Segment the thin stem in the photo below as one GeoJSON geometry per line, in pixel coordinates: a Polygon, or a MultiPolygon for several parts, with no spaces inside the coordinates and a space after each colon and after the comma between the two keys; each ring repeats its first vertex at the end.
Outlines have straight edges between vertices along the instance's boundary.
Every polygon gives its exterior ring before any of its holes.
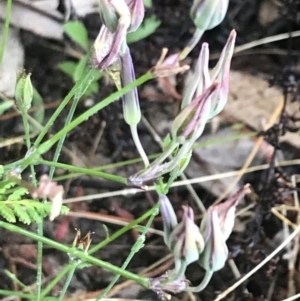
{"type": "MultiPolygon", "coordinates": [[[[154,207],[152,211],[152,214],[138,239],[132,247],[130,253],[124,262],[121,268],[125,270],[130,262],[134,256],[144,245],[145,236],[149,228],[150,228],[155,217],[158,213],[159,207],[159,203],[157,203],[154,207]]],[[[120,276],[118,275],[117,274],[106,288],[100,295],[96,300],[97,301],[105,297],[107,293],[108,293],[118,280],[120,276]]]]}
{"type": "MultiPolygon", "coordinates": [[[[75,110],[80,99],[83,95],[91,83],[91,81],[93,78],[92,73],[92,69],[91,72],[80,81],[80,84],[75,94],[74,101],[73,101],[67,117],[65,123],[65,127],[70,124],[71,121],[73,117],[75,110]]],[[[60,138],[57,145],[54,156],[52,162],[57,162],[66,137],[66,133],[60,137],[60,138]]],[[[51,180],[53,176],[55,171],[55,166],[52,165],[50,169],[49,176],[51,180]]]]}
{"type": "Polygon", "coordinates": [[[144,164],[146,168],[149,164],[149,161],[144,149],[140,141],[136,125],[132,125],[130,126],[132,137],[133,139],[136,147],[144,163],[144,164]]]}
{"type": "MultiPolygon", "coordinates": [[[[89,250],[88,254],[91,255],[97,251],[104,247],[116,239],[123,234],[130,230],[135,226],[139,224],[148,217],[153,214],[153,212],[154,208],[152,208],[142,216],[123,227],[119,230],[106,239],[101,242],[89,250]]],[[[57,275],[55,279],[52,280],[42,293],[42,298],[46,298],[45,297],[53,288],[64,276],[70,270],[72,266],[68,265],[57,275]]]]}
{"type": "MultiPolygon", "coordinates": [[[[41,140],[40,136],[42,136],[45,134],[45,130],[48,126],[47,132],[51,125],[51,123],[48,127],[49,121],[37,139],[34,145],[37,149],[27,158],[23,160],[21,166],[21,170],[25,169],[29,165],[35,160],[37,156],[45,153],[64,135],[71,131],[77,126],[85,121],[90,117],[110,104],[118,99],[123,95],[128,92],[135,87],[140,85],[153,78],[153,74],[150,71],[145,74],[133,82],[121,89],[111,94],[106,98],[102,101],[98,103],[94,106],[72,121],[69,125],[65,127],[48,140],[40,145],[39,144],[41,140]]],[[[74,95],[75,86],[77,88],[77,83],[67,96],[70,98],[74,95]],[[73,94],[71,93],[73,90],[73,94]]],[[[56,118],[58,108],[51,118],[56,114],[56,118]]],[[[67,104],[66,99],[62,102],[67,104]]],[[[51,121],[53,123],[55,119],[51,121]]]]}
{"type": "Polygon", "coordinates": [[[175,263],[175,274],[166,280],[166,283],[170,283],[177,280],[182,279],[185,273],[187,266],[186,262],[182,262],[180,265],[180,267],[176,269],[176,260],[175,263]]]}
{"type": "Polygon", "coordinates": [[[72,247],[68,247],[55,241],[39,235],[33,232],[28,231],[15,225],[6,222],[0,221],[0,227],[1,227],[7,230],[32,239],[41,242],[70,255],[83,261],[103,268],[120,275],[127,279],[134,281],[145,287],[149,287],[149,279],[145,277],[132,273],[109,263],[96,258],[84,253],[80,250],[72,247]]]}
{"type": "MultiPolygon", "coordinates": [[[[36,300],[39,301],[41,296],[42,278],[43,255],[43,246],[42,242],[38,242],[37,255],[37,262],[36,283],[36,300]]],[[[31,147],[30,134],[30,128],[28,120],[28,111],[24,106],[20,106],[21,115],[22,117],[24,130],[27,149],[29,151],[31,147]]],[[[35,172],[34,167],[33,165],[30,165],[31,174],[33,186],[37,186],[37,181],[35,172]]],[[[37,234],[41,236],[43,236],[43,221],[41,221],[41,222],[37,224],[37,234]]]]}
{"type": "Polygon", "coordinates": [[[91,69],[84,78],[83,80],[79,80],[70,91],[61,103],[54,113],[50,118],[37,138],[34,144],[34,147],[37,148],[40,144],[44,137],[46,135],[53,124],[57,119],[57,118],[65,107],[69,102],[83,82],[85,82],[86,79],[90,79],[92,76],[93,70],[91,69]]]}
{"type": "Polygon", "coordinates": [[[16,291],[2,290],[0,290],[0,295],[5,296],[10,296],[23,298],[27,299],[31,299],[34,300],[35,298],[35,296],[31,294],[24,293],[16,291]]]}
{"type": "Polygon", "coordinates": [[[73,171],[74,172],[78,172],[82,173],[86,175],[94,176],[105,179],[125,184],[126,186],[127,182],[127,179],[123,177],[110,174],[94,170],[93,169],[83,168],[71,165],[61,163],[57,162],[54,162],[46,160],[41,159],[36,163],[40,164],[44,164],[55,168],[61,168],[65,170],[73,171]]]}
{"type": "Polygon", "coordinates": [[[7,0],[6,10],[5,17],[5,22],[3,30],[2,39],[0,50],[0,68],[3,62],[4,54],[7,42],[9,31],[9,27],[11,15],[12,4],[12,0],[7,0]]]}
{"type": "Polygon", "coordinates": [[[206,288],[206,287],[211,279],[213,274],[214,273],[210,271],[206,271],[205,275],[202,281],[198,286],[194,287],[189,287],[185,289],[185,291],[194,292],[199,292],[206,288]]]}
{"type": "Polygon", "coordinates": [[[163,151],[161,155],[153,162],[150,164],[156,165],[161,163],[170,156],[171,156],[173,152],[179,145],[179,143],[175,141],[172,141],[163,151]]]}
{"type": "Polygon", "coordinates": [[[178,59],[182,60],[186,58],[187,56],[193,49],[197,44],[201,38],[204,32],[204,30],[197,28],[192,38],[189,42],[187,46],[183,49],[180,55],[180,58],[178,59]]]}
{"type": "Polygon", "coordinates": [[[58,301],[62,301],[65,294],[66,293],[72,279],[75,271],[79,264],[80,263],[74,262],[71,264],[71,268],[69,270],[68,276],[61,291],[60,295],[57,300],[58,301]]]}

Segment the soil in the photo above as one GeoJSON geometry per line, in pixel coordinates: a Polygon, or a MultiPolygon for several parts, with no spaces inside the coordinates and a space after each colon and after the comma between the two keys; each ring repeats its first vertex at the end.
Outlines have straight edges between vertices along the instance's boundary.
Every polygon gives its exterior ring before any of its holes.
{"type": "MultiPolygon", "coordinates": [[[[283,223],[269,212],[274,205],[291,202],[288,196],[275,198],[273,193],[281,190],[274,183],[269,185],[270,191],[263,190],[261,183],[266,180],[266,172],[256,172],[242,180],[250,182],[254,190],[263,201],[251,211],[252,219],[242,218],[238,220],[239,230],[234,231],[227,243],[230,251],[230,258],[234,260],[241,275],[246,274],[260,262],[279,244],[283,223]]],[[[92,117],[69,134],[65,146],[90,166],[98,166],[137,158],[138,154],[132,140],[129,128],[123,119],[121,102],[116,102],[92,117]],[[104,132],[93,159],[87,157],[103,123],[105,122],[104,132]]],[[[154,14],[163,22],[154,34],[143,40],[130,45],[137,77],[144,73],[155,64],[161,53],[162,47],[167,47],[173,53],[183,48],[193,33],[194,27],[188,15],[192,0],[153,0],[153,7],[147,10],[146,17],[154,14]]],[[[42,96],[47,109],[45,118],[49,118],[58,104],[73,86],[72,81],[57,68],[57,64],[70,58],[65,52],[56,49],[71,43],[67,39],[62,43],[42,38],[30,32],[21,31],[21,39],[25,49],[25,69],[32,74],[33,84],[42,96]]],[[[231,29],[236,27],[238,34],[237,45],[291,30],[299,30],[300,26],[295,18],[290,21],[287,15],[278,14],[272,21],[264,25],[261,7],[272,0],[235,0],[230,2],[229,12],[223,23],[203,36],[202,41],[208,41],[213,54],[221,50],[231,29]]],[[[225,299],[238,301],[247,300],[283,300],[287,295],[288,275],[288,262],[285,257],[286,250],[276,256],[225,299]]],[[[0,230],[0,289],[14,289],[12,282],[5,273],[6,269],[15,271],[21,281],[26,285],[35,285],[35,276],[36,248],[35,243],[25,238],[0,230]]],[[[256,54],[245,53],[234,58],[232,68],[259,77],[263,73],[265,78],[277,78],[279,72],[290,65],[297,66],[297,56],[274,54],[273,49],[285,51],[289,48],[289,41],[285,40],[255,48],[256,54]]],[[[86,211],[104,215],[137,218],[150,209],[157,201],[155,193],[148,192],[127,196],[117,196],[109,198],[71,204],[72,211],[86,211]]],[[[155,128],[157,119],[167,124],[156,129],[162,137],[167,133],[168,125],[179,110],[179,100],[159,85],[155,80],[139,89],[141,107],[144,115],[155,128]]],[[[104,239],[107,231],[111,234],[121,227],[108,223],[104,227],[102,222],[88,218],[62,217],[53,222],[45,221],[45,236],[71,245],[75,235],[74,227],[80,229],[83,234],[90,230],[95,232],[92,243],[96,244],[104,239]],[[68,230],[64,233],[60,232],[65,225],[68,230]]],[[[71,298],[88,296],[92,299],[94,292],[105,288],[113,277],[112,273],[92,266],[77,271],[71,284],[67,296],[71,298]]],[[[169,253],[160,236],[150,234],[147,238],[144,248],[136,254],[129,267],[130,271],[138,272],[156,262],[169,253]]],[[[60,182],[69,187],[66,198],[124,189],[122,185],[100,179],[81,177],[70,181],[60,182]]],[[[136,238],[136,233],[128,232],[100,251],[96,256],[120,267],[126,258],[136,238]]],[[[195,297],[200,300],[210,301],[236,281],[230,268],[227,264],[224,269],[215,273],[207,288],[195,297]]],[[[57,274],[68,261],[68,256],[45,246],[44,263],[44,274],[47,281],[57,274]]],[[[188,203],[195,211],[197,215],[201,214],[185,188],[175,188],[170,190],[170,198],[179,217],[182,213],[181,206],[188,203]]],[[[146,300],[158,299],[157,294],[136,285],[132,285],[120,291],[115,296],[146,300]]],[[[8,138],[22,134],[20,128],[21,118],[16,116],[8,119],[0,119],[1,137],[8,138]]],[[[13,147],[0,149],[2,165],[24,157],[26,150],[25,146],[15,144],[13,147]]],[[[142,122],[139,127],[142,143],[149,154],[156,154],[161,149],[142,122]]],[[[83,20],[88,30],[90,40],[95,39],[101,25],[98,14],[87,15],[83,20]]],[[[202,269],[195,263],[188,268],[187,277],[193,284],[199,284],[204,274],[202,269]]],[[[93,102],[98,102],[114,90],[113,86],[102,79],[99,92],[91,98],[93,102]]],[[[207,208],[217,196],[209,190],[198,185],[196,191],[207,208]]],[[[133,164],[120,168],[115,168],[111,173],[129,176],[140,168],[140,164],[133,164]]],[[[64,126],[67,111],[63,111],[48,135],[55,133],[64,126]]],[[[285,157],[297,158],[298,152],[286,143],[281,149],[285,157]]],[[[185,76],[180,75],[175,78],[175,87],[180,95],[184,86],[185,76]]],[[[298,259],[294,276],[295,293],[300,293],[300,276],[298,268],[298,259]]],[[[200,43],[189,56],[189,63],[194,64],[200,50],[200,43]]],[[[86,99],[82,99],[76,111],[77,116],[86,109],[86,99]]],[[[67,153],[63,152],[59,161],[76,164],[67,153]]],[[[298,171],[298,166],[282,170],[288,177],[298,171]]],[[[299,39],[294,39],[291,48],[299,54],[300,46],[299,39]]],[[[152,227],[162,230],[161,218],[157,217],[152,227]]],[[[52,289],[51,295],[57,296],[64,282],[52,289]]],[[[38,166],[37,174],[47,173],[47,166],[38,166]]],[[[190,298],[182,293],[171,297],[175,299],[190,298]]],[[[254,200],[246,199],[243,206],[250,204],[254,200]]],[[[231,124],[232,120],[225,120],[222,126],[231,124]]],[[[288,217],[295,223],[296,216],[292,214],[288,217]]],[[[50,151],[45,158],[50,159],[54,152],[50,151]]],[[[200,159],[197,164],[199,169],[203,168],[200,159]]],[[[35,231],[36,226],[31,224],[30,229],[35,231]]],[[[172,266],[168,266],[162,273],[172,266]]]]}

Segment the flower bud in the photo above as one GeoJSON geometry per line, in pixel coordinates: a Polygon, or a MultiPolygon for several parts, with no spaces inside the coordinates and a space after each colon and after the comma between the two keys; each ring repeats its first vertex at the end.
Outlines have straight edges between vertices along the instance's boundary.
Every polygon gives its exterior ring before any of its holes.
{"type": "Polygon", "coordinates": [[[129,24],[128,20],[119,20],[118,26],[115,32],[113,34],[106,26],[102,26],[98,35],[94,43],[94,47],[97,67],[102,71],[115,62],[119,57],[122,53],[123,48],[122,47],[126,40],[127,31],[129,24]]]}
{"type": "Polygon", "coordinates": [[[205,270],[214,272],[219,270],[223,268],[227,259],[228,255],[228,249],[226,245],[224,237],[223,237],[219,222],[217,210],[213,208],[209,208],[205,221],[205,223],[201,222],[201,232],[204,236],[205,243],[205,247],[202,253],[199,257],[199,263],[205,270]]]}
{"type": "MultiPolygon", "coordinates": [[[[99,0],[99,5],[100,9],[99,14],[100,12],[100,18],[103,24],[108,28],[111,33],[113,33],[116,31],[118,24],[119,15],[118,15],[116,10],[114,6],[111,1],[107,0],[99,0]]],[[[125,10],[127,9],[129,15],[129,11],[127,6],[125,3],[125,10]]],[[[120,3],[124,3],[124,1],[120,1],[120,3]]]]}
{"type": "MultiPolygon", "coordinates": [[[[132,32],[137,30],[137,29],[141,24],[144,18],[144,4],[143,0],[126,0],[128,6],[130,11],[131,19],[130,28],[129,26],[128,32],[132,32]]],[[[116,0],[118,1],[120,0],[116,0]]]]}
{"type": "Polygon", "coordinates": [[[212,118],[221,112],[225,106],[227,102],[229,89],[229,78],[231,61],[234,50],[236,35],[236,31],[232,30],[230,34],[226,44],[223,49],[221,55],[217,64],[213,70],[212,75],[212,81],[217,81],[219,84],[218,91],[214,95],[211,100],[212,106],[211,108],[210,119],[212,118]]]}
{"type": "Polygon", "coordinates": [[[194,23],[198,29],[202,29],[203,31],[212,29],[218,25],[222,22],[226,14],[228,8],[229,0],[194,0],[193,4],[190,11],[190,15],[194,23]]]}
{"type": "Polygon", "coordinates": [[[162,218],[163,222],[164,236],[164,241],[166,245],[170,248],[170,243],[169,245],[170,240],[170,236],[172,232],[178,223],[176,215],[174,210],[167,196],[165,195],[160,194],[159,197],[160,207],[160,211],[162,218]]]}
{"type": "Polygon", "coordinates": [[[186,140],[192,137],[195,141],[202,133],[205,125],[209,118],[210,113],[211,109],[211,104],[210,99],[213,94],[218,87],[218,83],[212,83],[203,93],[197,97],[187,106],[183,109],[175,119],[171,127],[171,131],[173,139],[175,139],[178,137],[182,137],[186,140]]]}
{"type": "MultiPolygon", "coordinates": [[[[124,118],[127,124],[131,125],[136,125],[140,122],[141,118],[141,114],[138,95],[137,92],[137,88],[135,87],[124,95],[123,96],[123,112],[124,118]]],[[[135,81],[135,74],[132,60],[130,52],[128,47],[126,44],[126,49],[124,53],[120,58],[121,62],[121,76],[122,88],[129,84],[135,81]]]]}
{"type": "Polygon", "coordinates": [[[18,107],[20,111],[25,112],[31,107],[31,103],[33,98],[33,88],[32,84],[31,79],[30,80],[31,75],[30,73],[26,75],[26,73],[22,72],[18,77],[16,85],[15,94],[16,102],[18,107]]]}
{"type": "Polygon", "coordinates": [[[209,208],[201,223],[200,230],[204,238],[205,246],[203,253],[199,256],[199,264],[208,271],[216,271],[222,269],[224,266],[228,256],[228,249],[226,245],[226,241],[231,233],[234,225],[235,211],[237,204],[244,195],[250,192],[249,184],[247,184],[224,203],[213,205],[209,208]]]}
{"type": "Polygon", "coordinates": [[[181,107],[182,109],[189,105],[196,96],[202,94],[209,86],[211,82],[210,79],[208,64],[209,64],[209,46],[207,43],[203,43],[201,49],[197,62],[196,66],[195,71],[191,79],[184,92],[183,98],[182,100],[181,107]]]}
{"type": "Polygon", "coordinates": [[[192,208],[187,206],[183,206],[184,213],[182,220],[174,229],[170,237],[170,248],[174,255],[175,261],[175,269],[176,277],[181,278],[184,273],[187,266],[191,263],[198,260],[199,254],[203,251],[204,247],[204,241],[198,226],[194,222],[194,214],[192,208]]]}

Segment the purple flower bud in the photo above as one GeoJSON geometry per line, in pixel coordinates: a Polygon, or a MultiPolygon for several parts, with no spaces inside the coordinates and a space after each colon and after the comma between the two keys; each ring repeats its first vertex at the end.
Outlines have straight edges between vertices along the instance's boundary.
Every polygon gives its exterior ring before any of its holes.
{"type": "Polygon", "coordinates": [[[174,255],[175,261],[175,268],[176,278],[181,278],[183,275],[187,266],[191,263],[198,260],[199,254],[203,251],[204,247],[204,241],[198,226],[194,222],[194,214],[192,208],[187,206],[183,206],[184,213],[182,220],[174,229],[170,237],[170,248],[174,255]]]}
{"type": "Polygon", "coordinates": [[[208,64],[209,64],[209,46],[207,43],[203,43],[201,49],[197,62],[196,68],[191,80],[186,88],[184,92],[183,98],[181,106],[182,109],[186,107],[196,96],[202,94],[209,86],[211,82],[210,79],[208,64]]]}
{"type": "Polygon", "coordinates": [[[210,116],[210,118],[214,117],[222,111],[225,106],[227,102],[228,95],[229,89],[229,82],[230,66],[232,57],[234,50],[236,35],[236,31],[232,30],[230,34],[226,44],[222,51],[220,58],[217,64],[213,70],[212,81],[216,81],[220,84],[217,92],[212,99],[212,110],[210,116]]]}
{"type": "Polygon", "coordinates": [[[126,2],[129,8],[131,17],[131,21],[130,26],[128,32],[132,32],[137,30],[137,29],[141,24],[144,18],[144,4],[143,0],[126,0],[126,2]]]}
{"type": "Polygon", "coordinates": [[[224,237],[222,236],[222,232],[220,227],[218,214],[217,210],[213,208],[209,208],[206,214],[205,223],[201,223],[201,232],[203,235],[205,243],[205,247],[202,253],[199,257],[199,264],[207,271],[217,271],[223,268],[227,259],[228,255],[228,249],[226,245],[224,237]]]}
{"type": "MultiPolygon", "coordinates": [[[[133,88],[132,90],[127,93],[123,96],[123,112],[124,118],[127,124],[132,125],[137,125],[140,121],[141,117],[141,113],[139,104],[139,100],[137,90],[137,88],[133,88]]],[[[132,60],[131,56],[130,51],[126,44],[124,54],[120,57],[121,63],[121,77],[122,87],[124,87],[134,81],[135,81],[135,74],[132,60]]]]}
{"type": "Polygon", "coordinates": [[[237,204],[244,195],[250,192],[249,185],[246,185],[225,202],[217,205],[212,205],[208,210],[201,223],[200,230],[204,238],[205,246],[204,250],[199,258],[199,264],[208,271],[216,271],[222,269],[224,266],[228,256],[228,249],[226,245],[226,241],[231,233],[234,225],[235,211],[237,204]]]}
{"type": "Polygon", "coordinates": [[[215,92],[211,95],[210,99],[211,105],[211,110],[207,117],[207,121],[215,116],[220,113],[223,109],[227,102],[228,95],[229,89],[229,78],[231,59],[233,54],[236,36],[235,30],[231,31],[231,32],[226,44],[223,49],[222,53],[218,62],[214,69],[213,69],[211,78],[210,78],[208,66],[209,53],[208,44],[203,42],[202,46],[197,63],[194,76],[187,86],[185,90],[181,107],[183,109],[187,107],[195,97],[201,96],[211,83],[215,83],[215,82],[219,84],[215,92]]]}
{"type": "Polygon", "coordinates": [[[140,25],[144,17],[144,6],[142,0],[100,0],[100,14],[103,24],[94,45],[95,54],[97,62],[97,67],[101,70],[105,69],[116,61],[120,55],[124,54],[126,41],[126,36],[128,32],[136,30],[140,25]]]}
{"type": "Polygon", "coordinates": [[[160,209],[161,217],[162,215],[164,234],[164,241],[166,245],[170,248],[170,236],[172,232],[176,226],[178,224],[176,215],[174,210],[170,202],[170,201],[166,195],[159,195],[160,209]]]}
{"type": "Polygon", "coordinates": [[[186,140],[191,138],[195,140],[201,135],[204,129],[206,122],[208,121],[211,109],[211,98],[218,87],[218,83],[213,83],[200,95],[196,98],[187,106],[181,111],[172,124],[171,131],[173,139],[176,139],[176,137],[182,137],[186,140]]]}
{"type": "MultiPolygon", "coordinates": [[[[128,24],[120,22],[119,21],[117,29],[114,33],[111,33],[107,27],[103,25],[101,29],[97,38],[94,43],[94,47],[97,64],[97,67],[101,70],[105,69],[116,61],[122,53],[121,48],[125,41],[127,32],[128,24]]],[[[127,22],[125,19],[121,21],[127,22]]]]}
{"type": "Polygon", "coordinates": [[[229,0],[194,0],[193,4],[191,8],[190,13],[192,19],[197,28],[202,29],[203,31],[212,29],[218,25],[222,22],[226,14],[228,8],[229,0]]]}

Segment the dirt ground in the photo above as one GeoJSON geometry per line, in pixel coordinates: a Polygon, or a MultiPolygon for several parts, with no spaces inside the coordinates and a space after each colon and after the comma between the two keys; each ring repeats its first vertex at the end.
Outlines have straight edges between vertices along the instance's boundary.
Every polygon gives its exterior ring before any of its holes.
{"type": "MultiPolygon", "coordinates": [[[[230,251],[231,264],[215,274],[207,288],[196,296],[197,300],[210,301],[236,281],[232,269],[233,261],[241,275],[248,273],[283,241],[283,222],[270,212],[273,206],[294,204],[290,187],[284,184],[289,183],[291,175],[299,173],[299,164],[279,169],[270,168],[266,170],[247,173],[238,184],[251,183],[256,196],[244,200],[240,209],[257,202],[247,213],[237,218],[236,228],[227,243],[230,251]]],[[[234,107],[228,107],[215,123],[208,125],[203,139],[210,140],[223,139],[234,132],[233,126],[239,125],[241,134],[255,130],[260,131],[274,108],[269,109],[267,105],[275,98],[274,107],[284,95],[284,81],[293,76],[295,97],[300,83],[299,59],[300,39],[296,37],[291,43],[289,39],[267,44],[236,54],[232,62],[235,81],[231,81],[232,86],[241,85],[240,89],[232,90],[231,99],[247,99],[247,95],[238,95],[239,90],[251,91],[259,104],[250,103],[243,115],[257,112],[259,105],[263,106],[258,122],[234,115],[234,107]],[[272,88],[275,94],[262,94],[272,88]],[[270,88],[272,79],[275,84],[270,88]],[[214,125],[218,129],[213,133],[214,125]]],[[[77,165],[96,166],[137,158],[138,154],[131,138],[130,129],[123,120],[121,102],[116,102],[92,117],[69,134],[60,161],[77,165]],[[97,136],[103,127],[103,134],[93,156],[88,156],[97,136]]],[[[225,20],[220,26],[204,34],[202,40],[209,43],[212,55],[220,52],[232,27],[237,30],[237,46],[266,37],[300,29],[297,17],[277,8],[272,0],[232,0],[225,20]]],[[[155,33],[143,40],[130,45],[137,77],[141,75],[155,64],[164,46],[172,53],[183,48],[193,33],[194,27],[189,17],[190,0],[153,0],[153,7],[147,10],[146,17],[155,14],[162,22],[155,33]]],[[[73,86],[72,81],[57,68],[57,64],[71,57],[64,50],[70,40],[54,41],[21,29],[20,34],[25,51],[25,70],[32,73],[32,82],[43,98],[46,108],[46,117],[49,118],[59,103],[73,86]]],[[[287,253],[285,248],[224,300],[242,301],[279,300],[286,298],[292,281],[294,293],[300,293],[299,256],[291,275],[287,253]]],[[[188,75],[179,75],[174,79],[175,94],[154,80],[139,89],[142,112],[162,138],[167,132],[171,121],[178,112],[181,96],[188,75]]],[[[192,165],[186,172],[189,178],[240,169],[252,149],[257,136],[225,144],[217,144],[210,148],[197,149],[193,156],[192,165]],[[218,162],[212,163],[214,155],[220,158],[218,162]]],[[[15,272],[25,285],[35,285],[36,246],[32,241],[0,230],[0,289],[14,289],[11,280],[5,275],[5,269],[15,272]]],[[[92,213],[99,217],[108,216],[114,219],[139,217],[157,202],[155,194],[151,192],[125,196],[120,195],[69,204],[72,211],[92,213]]],[[[80,228],[83,233],[94,230],[93,245],[106,238],[106,231],[101,221],[89,218],[83,217],[61,217],[53,222],[45,221],[45,236],[71,245],[75,234],[74,228],[80,228]]],[[[113,273],[94,267],[89,267],[76,271],[68,293],[68,298],[95,298],[99,290],[105,288],[113,277],[113,273]]],[[[66,198],[115,191],[124,189],[124,185],[88,177],[80,177],[70,181],[66,180],[61,183],[69,188],[66,198]]],[[[129,267],[130,271],[139,272],[169,254],[161,236],[149,234],[144,247],[134,258],[129,267]]],[[[136,238],[136,233],[128,232],[100,251],[96,256],[118,266],[125,260],[136,238]]],[[[206,208],[214,201],[234,178],[193,185],[206,208]]],[[[68,262],[67,256],[45,246],[44,273],[47,282],[68,262]]],[[[0,117],[0,135],[2,140],[22,134],[21,118],[10,111],[0,117]]],[[[170,198],[180,218],[182,204],[192,205],[200,221],[200,212],[184,185],[170,190],[170,198]]],[[[267,141],[263,143],[252,165],[273,162],[270,147],[281,133],[279,129],[266,133],[267,141]]],[[[116,292],[115,296],[146,300],[158,300],[156,293],[131,284],[116,292]]],[[[279,144],[280,148],[275,157],[287,161],[300,157],[296,142],[298,134],[279,144]]],[[[23,144],[15,144],[9,147],[0,147],[1,164],[11,162],[24,156],[26,149],[23,144]]],[[[160,148],[149,131],[148,127],[143,122],[138,126],[142,142],[149,155],[159,152],[160,148]]],[[[97,13],[81,18],[88,30],[90,41],[96,39],[101,23],[97,13]]],[[[187,277],[194,284],[199,284],[204,274],[197,264],[192,264],[188,269],[187,277]]],[[[96,103],[115,89],[102,78],[99,92],[91,98],[96,103]]],[[[108,172],[128,176],[139,170],[141,165],[137,163],[114,169],[108,172]]],[[[67,113],[64,111],[54,125],[49,135],[63,127],[67,113]]],[[[200,43],[186,61],[193,66],[199,53],[200,43]]],[[[82,99],[76,111],[77,116],[86,109],[86,99],[82,99]]],[[[105,223],[110,234],[121,227],[112,223],[105,223]]],[[[161,230],[162,226],[161,218],[157,217],[152,227],[161,230]]],[[[291,212],[286,217],[296,224],[297,213],[291,212]]],[[[171,267],[172,261],[167,261],[158,275],[171,267]]],[[[188,300],[189,296],[182,293],[171,298],[188,300]]],[[[38,175],[47,172],[47,166],[38,166],[38,175]]],[[[53,297],[59,293],[62,283],[52,290],[53,297]]],[[[296,115],[300,105],[296,103],[292,113],[296,115]]],[[[51,159],[53,154],[51,150],[44,158],[51,159]]],[[[29,229],[36,229],[34,224],[29,229]]]]}

